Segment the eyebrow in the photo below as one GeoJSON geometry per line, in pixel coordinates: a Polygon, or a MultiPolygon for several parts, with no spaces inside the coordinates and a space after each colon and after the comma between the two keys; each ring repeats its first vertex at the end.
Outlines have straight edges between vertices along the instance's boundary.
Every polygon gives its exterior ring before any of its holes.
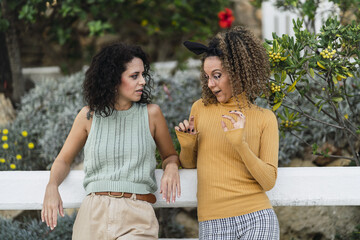
{"type": "Polygon", "coordinates": [[[214,73],[216,71],[220,71],[221,72],[223,70],[219,69],[215,69],[210,73],[214,73]]]}

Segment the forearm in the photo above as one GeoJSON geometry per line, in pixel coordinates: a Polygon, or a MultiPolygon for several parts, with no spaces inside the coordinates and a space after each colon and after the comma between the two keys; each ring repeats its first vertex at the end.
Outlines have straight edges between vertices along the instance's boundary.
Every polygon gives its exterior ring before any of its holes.
{"type": "Polygon", "coordinates": [[[170,164],[176,164],[178,168],[180,165],[180,163],[179,158],[177,154],[173,154],[175,155],[171,155],[164,159],[162,163],[162,169],[165,170],[167,165],[170,164]]]}
{"type": "Polygon", "coordinates": [[[271,147],[266,151],[264,155],[259,157],[254,154],[248,145],[243,136],[243,129],[238,129],[236,130],[228,131],[226,135],[228,139],[244,163],[246,167],[250,173],[254,178],[262,187],[266,191],[270,190],[275,184],[277,176],[277,149],[271,147]]]}
{"type": "Polygon", "coordinates": [[[53,185],[58,187],[61,184],[68,174],[70,170],[70,165],[68,164],[64,161],[60,159],[56,159],[53,164],[51,168],[50,175],[50,177],[48,185],[53,185]]]}
{"type": "MultiPolygon", "coordinates": [[[[266,162],[256,156],[251,150],[247,144],[248,143],[244,143],[238,147],[237,150],[238,154],[239,154],[248,170],[251,174],[257,181],[262,187],[265,191],[272,189],[275,184],[277,176],[277,167],[268,162],[266,162]]],[[[278,158],[274,156],[274,160],[275,158],[277,159],[278,158]]]]}

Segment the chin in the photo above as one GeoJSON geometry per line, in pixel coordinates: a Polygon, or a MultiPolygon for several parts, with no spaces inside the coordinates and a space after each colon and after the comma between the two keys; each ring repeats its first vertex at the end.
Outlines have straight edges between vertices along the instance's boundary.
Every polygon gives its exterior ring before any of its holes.
{"type": "Polygon", "coordinates": [[[221,103],[225,103],[230,99],[228,99],[221,97],[222,98],[217,98],[218,102],[221,103]]]}

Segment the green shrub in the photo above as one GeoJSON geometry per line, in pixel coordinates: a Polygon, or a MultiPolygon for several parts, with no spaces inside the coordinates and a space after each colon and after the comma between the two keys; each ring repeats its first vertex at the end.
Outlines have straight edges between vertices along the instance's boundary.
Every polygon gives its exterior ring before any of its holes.
{"type": "Polygon", "coordinates": [[[269,88],[271,94],[268,100],[273,110],[277,113],[280,123],[280,129],[285,137],[292,135],[297,138],[301,146],[311,146],[314,154],[318,155],[351,159],[359,166],[359,157],[356,143],[360,141],[360,104],[359,61],[360,51],[358,47],[360,42],[360,26],[355,22],[349,25],[344,26],[335,18],[329,18],[323,26],[319,34],[312,33],[302,28],[302,21],[298,20],[294,23],[295,38],[287,35],[278,36],[273,33],[273,40],[267,40],[265,46],[268,52],[273,76],[272,82],[269,88]],[[318,147],[326,142],[330,143],[339,148],[346,149],[352,156],[335,155],[328,154],[327,149],[323,150],[318,147]]]}
{"type": "Polygon", "coordinates": [[[52,232],[46,225],[46,224],[41,222],[41,220],[28,218],[24,219],[24,221],[16,221],[8,219],[0,218],[0,239],[13,240],[20,240],[24,239],[29,240],[71,240],[73,224],[76,216],[75,214],[70,216],[66,215],[63,217],[58,218],[58,223],[56,228],[52,232]]]}

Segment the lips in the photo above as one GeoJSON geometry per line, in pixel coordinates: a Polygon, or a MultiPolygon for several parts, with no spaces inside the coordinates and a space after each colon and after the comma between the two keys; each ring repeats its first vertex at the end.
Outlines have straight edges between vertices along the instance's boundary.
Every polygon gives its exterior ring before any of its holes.
{"type": "Polygon", "coordinates": [[[143,89],[139,89],[135,91],[138,93],[142,93],[143,91],[143,89]]]}
{"type": "Polygon", "coordinates": [[[217,95],[222,91],[220,90],[216,91],[213,91],[214,95],[217,95]]]}

